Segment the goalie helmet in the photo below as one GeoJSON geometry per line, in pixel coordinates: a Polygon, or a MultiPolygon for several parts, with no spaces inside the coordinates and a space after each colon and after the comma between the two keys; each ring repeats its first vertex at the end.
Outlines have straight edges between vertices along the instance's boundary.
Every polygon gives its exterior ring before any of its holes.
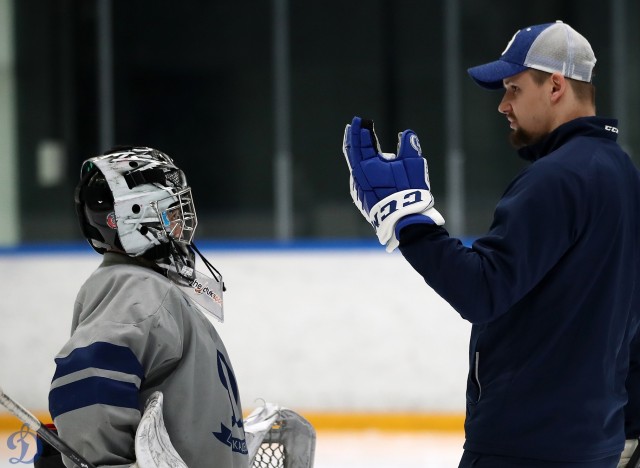
{"type": "Polygon", "coordinates": [[[94,249],[101,254],[108,250],[119,250],[131,256],[142,256],[153,261],[168,256],[170,246],[175,242],[184,246],[190,245],[197,225],[197,219],[191,193],[184,174],[169,156],[155,149],[146,147],[133,147],[120,149],[89,159],[82,164],[81,179],[76,189],[75,196],[76,209],[82,231],[94,249]]]}
{"type": "Polygon", "coordinates": [[[193,301],[198,307],[218,320],[223,322],[223,307],[222,294],[225,289],[221,274],[200,252],[192,242],[197,224],[197,219],[190,188],[183,173],[165,153],[149,147],[128,147],[114,150],[103,155],[86,160],[81,167],[81,179],[75,191],[76,211],[83,234],[97,252],[103,254],[107,251],[118,251],[133,257],[141,257],[151,261],[193,301]],[[195,270],[195,251],[211,274],[211,278],[195,270]]]}

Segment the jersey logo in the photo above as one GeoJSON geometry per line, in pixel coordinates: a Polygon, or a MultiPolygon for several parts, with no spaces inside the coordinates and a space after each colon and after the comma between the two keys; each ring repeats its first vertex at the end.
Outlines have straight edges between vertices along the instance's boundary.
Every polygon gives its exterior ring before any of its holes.
{"type": "Polygon", "coordinates": [[[213,435],[221,442],[231,448],[233,452],[237,452],[243,454],[248,454],[246,442],[244,435],[242,415],[239,409],[239,391],[235,377],[223,354],[219,350],[217,353],[217,360],[218,374],[221,382],[227,392],[232,413],[231,420],[231,429],[221,422],[220,432],[213,432],[213,435]],[[242,438],[233,436],[234,427],[241,434],[242,438]]]}

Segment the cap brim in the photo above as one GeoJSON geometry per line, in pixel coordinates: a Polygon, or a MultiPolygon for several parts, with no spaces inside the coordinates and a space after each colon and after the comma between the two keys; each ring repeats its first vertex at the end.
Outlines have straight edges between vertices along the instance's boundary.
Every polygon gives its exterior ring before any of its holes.
{"type": "Polygon", "coordinates": [[[503,80],[527,70],[527,67],[522,65],[512,63],[501,60],[496,60],[496,61],[470,68],[467,70],[469,74],[477,84],[486,89],[496,90],[503,88],[503,80]]]}

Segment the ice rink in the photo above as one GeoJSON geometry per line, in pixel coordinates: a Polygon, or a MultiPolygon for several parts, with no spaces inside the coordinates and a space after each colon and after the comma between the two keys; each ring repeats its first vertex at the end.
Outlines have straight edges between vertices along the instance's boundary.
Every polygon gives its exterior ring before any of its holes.
{"type": "Polygon", "coordinates": [[[409,433],[365,431],[361,432],[322,432],[318,434],[315,468],[441,468],[457,467],[462,452],[463,434],[416,432],[409,433]]]}
{"type": "MultiPolygon", "coordinates": [[[[317,435],[315,468],[456,468],[462,451],[463,433],[416,432],[346,431],[320,431],[317,435]]],[[[33,453],[32,448],[24,454],[22,463],[19,461],[21,449],[19,445],[13,450],[8,449],[7,442],[11,433],[0,433],[2,444],[0,448],[0,468],[13,468],[23,466],[32,466],[33,453]]]]}

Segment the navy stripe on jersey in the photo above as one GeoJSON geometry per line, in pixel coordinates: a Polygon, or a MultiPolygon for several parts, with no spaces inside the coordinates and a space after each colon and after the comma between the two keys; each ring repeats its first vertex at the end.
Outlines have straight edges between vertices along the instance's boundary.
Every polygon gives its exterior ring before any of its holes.
{"type": "Polygon", "coordinates": [[[49,409],[51,415],[54,419],[60,415],[74,410],[97,404],[136,409],[140,411],[137,386],[132,383],[119,381],[103,377],[91,377],[73,382],[51,390],[49,394],[49,409]]]}
{"type": "Polygon", "coordinates": [[[116,371],[137,376],[142,380],[144,376],[144,371],[142,366],[135,355],[132,350],[127,347],[105,342],[97,342],[85,347],[74,349],[69,355],[63,358],[56,358],[55,360],[57,367],[53,378],[54,382],[57,378],[88,368],[96,368],[116,371]]]}

